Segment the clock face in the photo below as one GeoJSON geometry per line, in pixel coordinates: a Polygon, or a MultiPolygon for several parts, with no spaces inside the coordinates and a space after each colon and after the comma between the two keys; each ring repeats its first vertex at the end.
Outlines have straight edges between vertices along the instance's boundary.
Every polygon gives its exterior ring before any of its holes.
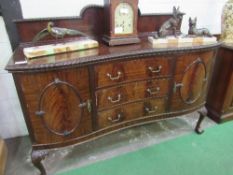
{"type": "Polygon", "coordinates": [[[117,34],[123,35],[126,34],[132,34],[133,32],[133,28],[134,14],[133,9],[131,5],[127,3],[121,3],[116,7],[115,12],[115,20],[114,33],[117,34]]]}

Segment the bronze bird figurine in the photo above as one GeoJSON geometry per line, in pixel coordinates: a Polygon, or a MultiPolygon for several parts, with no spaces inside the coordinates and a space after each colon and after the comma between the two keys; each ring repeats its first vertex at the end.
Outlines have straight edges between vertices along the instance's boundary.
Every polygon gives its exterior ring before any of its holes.
{"type": "Polygon", "coordinates": [[[86,36],[88,35],[80,31],[72,29],[65,28],[55,27],[53,22],[48,22],[47,27],[42,30],[38,33],[36,34],[32,41],[35,42],[39,41],[40,40],[45,37],[45,36],[50,35],[56,38],[56,39],[61,38],[62,38],[66,35],[74,36],[77,35],[86,36]]]}

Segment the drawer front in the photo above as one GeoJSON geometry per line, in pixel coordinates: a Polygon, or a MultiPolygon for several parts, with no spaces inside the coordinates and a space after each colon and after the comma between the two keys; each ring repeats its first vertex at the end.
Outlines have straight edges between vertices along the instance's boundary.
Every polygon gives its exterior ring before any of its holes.
{"type": "Polygon", "coordinates": [[[148,100],[144,102],[141,102],[129,104],[122,107],[114,108],[110,110],[107,110],[102,112],[98,112],[98,125],[99,129],[112,126],[113,125],[120,124],[129,121],[139,118],[155,115],[164,113],[165,111],[166,100],[164,99],[154,99],[152,100],[148,100]]]}
{"type": "Polygon", "coordinates": [[[151,97],[162,97],[167,96],[169,87],[169,83],[170,79],[150,79],[150,80],[132,83],[129,84],[116,87],[103,89],[97,91],[96,94],[96,105],[99,110],[104,108],[108,108],[117,105],[128,102],[131,102],[151,97]]]}
{"type": "Polygon", "coordinates": [[[97,88],[114,85],[118,83],[122,83],[132,81],[145,79],[150,78],[163,77],[168,76],[172,73],[170,73],[171,62],[169,57],[163,57],[155,58],[151,57],[151,58],[136,60],[120,62],[102,64],[95,66],[95,70],[96,80],[95,80],[97,88]]]}

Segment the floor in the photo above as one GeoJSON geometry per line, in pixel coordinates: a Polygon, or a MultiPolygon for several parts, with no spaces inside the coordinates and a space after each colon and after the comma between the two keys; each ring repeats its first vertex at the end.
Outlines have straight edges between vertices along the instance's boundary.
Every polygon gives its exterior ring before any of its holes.
{"type": "MultiPolygon", "coordinates": [[[[54,174],[59,172],[63,172],[68,170],[73,169],[93,163],[99,161],[111,158],[129,152],[135,151],[142,148],[152,145],[160,143],[167,140],[176,138],[186,134],[192,133],[199,115],[196,113],[191,113],[191,114],[173,119],[158,122],[125,130],[106,136],[100,138],[90,142],[76,146],[71,146],[64,148],[51,152],[47,158],[43,162],[47,170],[48,174],[54,174]]],[[[39,175],[39,171],[31,164],[30,156],[31,148],[29,139],[26,135],[25,137],[10,139],[6,140],[9,152],[6,170],[6,175],[39,175]]],[[[202,124],[202,128],[206,128],[216,124],[211,120],[206,117],[202,124]]]]}

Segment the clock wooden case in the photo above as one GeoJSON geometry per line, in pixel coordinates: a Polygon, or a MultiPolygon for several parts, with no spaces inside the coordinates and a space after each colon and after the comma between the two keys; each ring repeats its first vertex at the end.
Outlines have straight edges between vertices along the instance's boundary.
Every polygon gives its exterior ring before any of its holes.
{"type": "Polygon", "coordinates": [[[138,0],[105,0],[105,34],[103,38],[103,40],[109,44],[110,46],[126,44],[138,43],[140,40],[138,37],[137,27],[138,17],[138,0]]]}

